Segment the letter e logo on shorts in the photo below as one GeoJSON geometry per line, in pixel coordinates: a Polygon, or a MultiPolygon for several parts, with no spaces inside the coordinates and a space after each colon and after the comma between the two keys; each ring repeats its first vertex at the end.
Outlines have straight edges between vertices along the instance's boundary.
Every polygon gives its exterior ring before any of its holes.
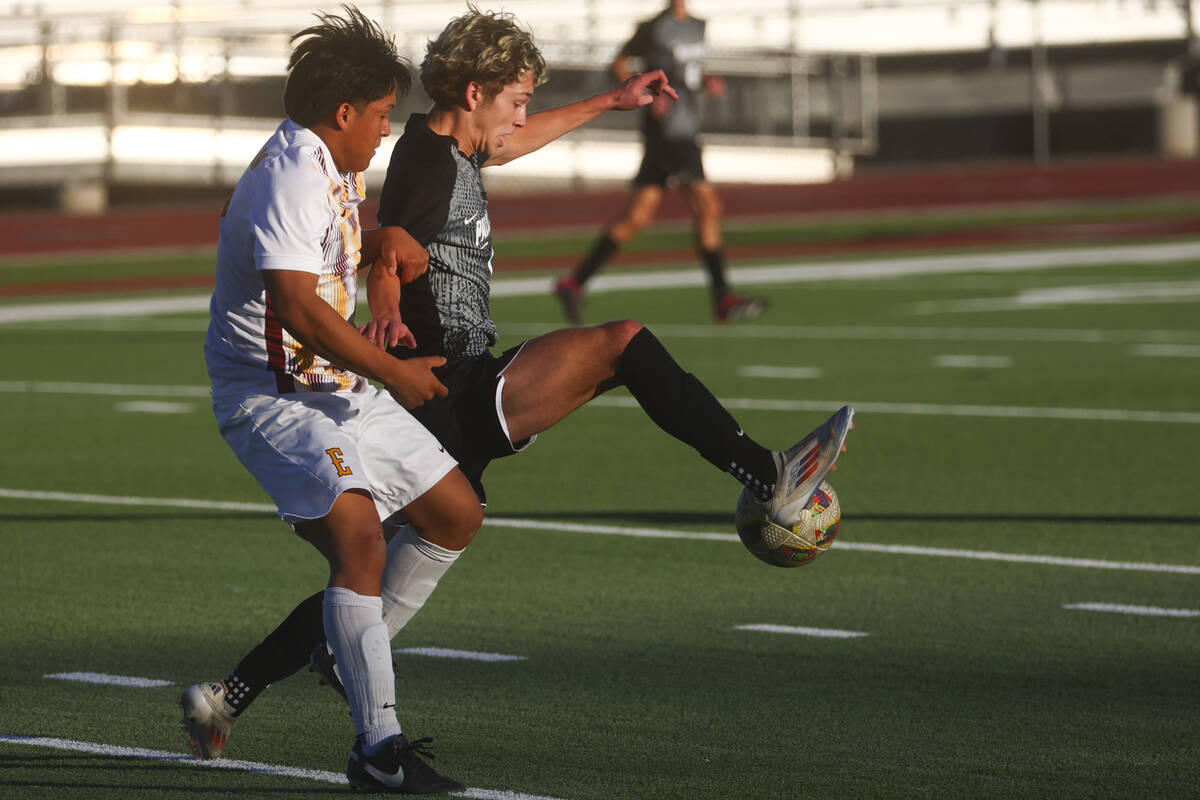
{"type": "Polygon", "coordinates": [[[345,476],[353,474],[351,469],[345,465],[342,459],[343,455],[341,449],[336,447],[324,450],[330,458],[333,465],[337,471],[337,476],[345,476]]]}

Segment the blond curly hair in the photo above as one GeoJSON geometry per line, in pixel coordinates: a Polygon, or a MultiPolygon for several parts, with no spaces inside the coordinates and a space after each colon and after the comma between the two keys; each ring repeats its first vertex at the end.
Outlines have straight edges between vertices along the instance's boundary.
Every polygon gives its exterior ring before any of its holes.
{"type": "Polygon", "coordinates": [[[482,12],[475,5],[468,3],[468,13],[453,19],[439,35],[427,45],[425,57],[420,66],[420,78],[423,87],[438,107],[447,108],[462,104],[466,86],[473,81],[480,84],[487,99],[495,97],[505,86],[532,75],[535,87],[547,80],[547,66],[530,33],[518,26],[513,15],[506,12],[482,12]]]}

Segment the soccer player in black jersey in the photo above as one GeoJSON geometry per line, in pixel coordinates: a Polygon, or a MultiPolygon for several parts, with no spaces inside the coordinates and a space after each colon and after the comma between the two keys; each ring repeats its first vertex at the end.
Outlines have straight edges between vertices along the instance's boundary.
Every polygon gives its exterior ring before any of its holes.
{"type": "MultiPolygon", "coordinates": [[[[576,103],[527,116],[526,107],[545,74],[544,62],[530,35],[505,14],[482,13],[472,8],[429,44],[421,69],[422,84],[436,104],[428,114],[413,114],[393,152],[378,211],[382,226],[403,226],[428,252],[428,270],[403,263],[399,270],[373,269],[367,281],[372,318],[362,333],[399,358],[441,355],[447,363],[433,371],[449,392],[411,410],[457,460],[483,502],[482,474],[489,461],[517,453],[564,417],[610,387],[625,386],[655,423],[755,492],[777,520],[795,520],[844,447],[854,410],[845,406],[788,451],[772,451],[754,442],[697,378],[683,370],[648,329],[632,320],[554,331],[495,355],[488,350],[498,341],[489,303],[493,253],[481,169],[505,163],[531,152],[602,113],[637,108],[674,93],[661,71],[632,76],[618,87],[576,103]]],[[[321,630],[321,592],[307,599],[224,679],[237,688],[228,694],[234,718],[270,683],[292,674],[306,663],[336,689],[340,682],[321,630]]],[[[383,618],[393,636],[416,614],[469,540],[456,550],[428,542],[414,526],[396,519],[382,582],[383,618]]]]}
{"type": "Polygon", "coordinates": [[[720,322],[757,317],[765,308],[765,300],[745,297],[730,290],[726,274],[721,227],[721,200],[715,188],[705,177],[701,154],[698,100],[702,91],[719,98],[725,94],[724,80],[703,70],[706,21],[690,16],[684,0],[671,0],[665,11],[640,23],[631,39],[621,48],[610,68],[619,81],[629,78],[631,59],[642,59],[647,70],[662,69],[679,93],[676,103],[660,97],[642,111],[641,130],[644,147],[643,161],[633,181],[632,193],[624,208],[609,222],[573,272],[557,281],[553,289],[569,322],[581,325],[581,306],[586,283],[620,248],[654,220],[667,188],[677,185],[693,217],[696,249],[710,281],[715,319],[720,322]]]}

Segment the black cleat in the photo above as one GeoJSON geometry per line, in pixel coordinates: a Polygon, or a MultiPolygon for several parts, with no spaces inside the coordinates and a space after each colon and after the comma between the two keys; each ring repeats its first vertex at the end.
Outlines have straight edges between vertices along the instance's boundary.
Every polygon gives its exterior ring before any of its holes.
{"type": "Polygon", "coordinates": [[[554,286],[553,292],[560,302],[567,321],[572,325],[578,326],[582,324],[581,311],[583,289],[573,277],[567,276],[556,282],[554,286]]]}
{"type": "Polygon", "coordinates": [[[329,650],[325,642],[321,642],[314,650],[310,656],[309,672],[316,674],[321,685],[329,686],[339,693],[344,700],[348,698],[338,670],[334,656],[329,650]]]}
{"type": "Polygon", "coordinates": [[[766,299],[749,298],[734,294],[726,294],[715,303],[715,316],[718,323],[725,323],[733,321],[753,319],[761,315],[767,307],[766,299]]]}
{"type": "Polygon", "coordinates": [[[405,794],[442,794],[465,791],[466,786],[458,781],[438,773],[420,757],[435,758],[427,746],[432,740],[427,737],[410,743],[403,734],[398,734],[385,743],[375,755],[367,756],[362,753],[360,741],[356,741],[349,758],[347,769],[347,777],[352,788],[359,791],[382,792],[405,794]]]}

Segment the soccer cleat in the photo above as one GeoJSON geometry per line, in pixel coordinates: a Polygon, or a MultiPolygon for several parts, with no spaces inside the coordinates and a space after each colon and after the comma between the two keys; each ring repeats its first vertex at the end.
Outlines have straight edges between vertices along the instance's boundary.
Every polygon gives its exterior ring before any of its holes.
{"type": "Polygon", "coordinates": [[[726,294],[716,302],[715,313],[716,318],[719,323],[725,323],[738,320],[752,319],[761,315],[768,305],[765,299],[749,298],[734,294],[726,294]]]}
{"type": "Polygon", "coordinates": [[[180,702],[183,712],[182,725],[188,736],[189,745],[195,759],[202,760],[213,760],[221,757],[235,719],[232,709],[225,700],[227,688],[223,682],[211,682],[192,685],[183,691],[180,702]]]}
{"type": "Polygon", "coordinates": [[[562,305],[565,317],[570,324],[577,326],[582,325],[581,310],[583,289],[573,276],[566,276],[557,281],[554,286],[553,292],[562,305]]]}
{"type": "Polygon", "coordinates": [[[440,774],[420,757],[435,758],[427,746],[433,740],[425,738],[410,743],[403,734],[398,734],[385,742],[378,752],[369,756],[363,753],[361,740],[356,742],[350,754],[347,769],[347,777],[352,788],[360,791],[383,792],[406,794],[440,794],[465,791],[466,786],[458,781],[440,774]]]}
{"type": "Polygon", "coordinates": [[[315,648],[310,657],[309,671],[317,675],[320,685],[329,686],[339,693],[343,699],[347,699],[346,691],[340,677],[340,672],[337,667],[334,655],[330,651],[326,643],[322,642],[315,648]]]}
{"type": "Polygon", "coordinates": [[[800,515],[827,474],[833,468],[839,455],[844,449],[844,441],[852,425],[854,410],[850,405],[842,407],[824,423],[787,451],[773,453],[777,468],[777,481],[772,495],[765,507],[770,518],[783,527],[790,528],[798,522],[800,515]]]}

